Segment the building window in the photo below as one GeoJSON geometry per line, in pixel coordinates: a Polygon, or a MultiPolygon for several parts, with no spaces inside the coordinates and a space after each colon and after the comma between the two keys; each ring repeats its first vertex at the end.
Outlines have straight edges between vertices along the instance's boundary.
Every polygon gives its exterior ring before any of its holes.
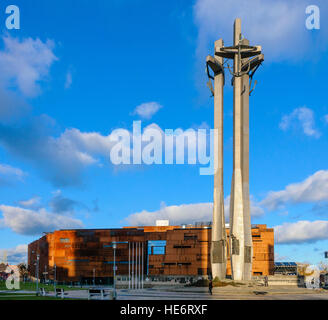
{"type": "Polygon", "coordinates": [[[197,240],[197,235],[191,234],[184,234],[184,240],[197,240]]]}
{"type": "Polygon", "coordinates": [[[175,245],[172,247],[177,248],[191,248],[191,245],[175,245]]]}
{"type": "Polygon", "coordinates": [[[77,231],[77,235],[78,237],[93,236],[95,234],[94,231],[79,231],[78,233],[77,231]]]}
{"type": "Polygon", "coordinates": [[[160,240],[150,240],[152,241],[148,241],[148,255],[161,255],[165,254],[166,241],[160,240]]]}
{"type": "Polygon", "coordinates": [[[211,269],[209,268],[198,268],[198,275],[210,275],[211,273],[211,269]]]}
{"type": "Polygon", "coordinates": [[[70,259],[67,261],[74,262],[90,262],[89,259],[70,259]]]}
{"type": "Polygon", "coordinates": [[[178,266],[182,266],[191,265],[191,262],[178,262],[178,266]]]}
{"type": "Polygon", "coordinates": [[[63,243],[71,242],[70,241],[70,239],[68,238],[60,238],[60,242],[63,243]]]}
{"type": "Polygon", "coordinates": [[[206,274],[206,269],[202,268],[198,268],[198,275],[202,275],[206,274]]]}

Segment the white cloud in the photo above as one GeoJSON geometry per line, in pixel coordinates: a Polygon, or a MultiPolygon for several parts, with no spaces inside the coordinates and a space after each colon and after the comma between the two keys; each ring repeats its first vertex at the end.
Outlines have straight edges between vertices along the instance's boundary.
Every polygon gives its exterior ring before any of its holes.
{"type": "Polygon", "coordinates": [[[38,208],[40,204],[41,198],[37,196],[36,196],[32,198],[31,199],[19,201],[19,203],[22,207],[27,208],[38,208]]]}
{"type": "Polygon", "coordinates": [[[287,256],[282,256],[278,253],[275,251],[274,254],[274,260],[277,261],[288,261],[291,259],[287,256]]]}
{"type": "MultiPolygon", "coordinates": [[[[98,145],[107,138],[97,133],[85,134],[76,129],[71,129],[64,131],[59,137],[51,135],[54,130],[54,120],[44,115],[34,119],[29,123],[23,126],[12,127],[6,126],[0,126],[0,144],[10,153],[30,163],[36,167],[46,179],[52,181],[55,186],[77,185],[81,184],[83,171],[85,167],[98,163],[97,154],[93,153],[99,151],[89,141],[95,141],[98,145]]],[[[102,155],[105,155],[105,149],[101,148],[102,155]]],[[[109,157],[109,148],[106,153],[109,157]]]]}
{"type": "Polygon", "coordinates": [[[328,170],[321,170],[318,171],[301,182],[288,185],[284,190],[278,191],[273,191],[269,192],[265,199],[260,202],[260,205],[265,207],[271,210],[275,210],[279,208],[283,207],[287,204],[291,204],[306,203],[324,201],[328,200],[328,170]]]}
{"type": "MultiPolygon", "coordinates": [[[[250,40],[251,44],[262,45],[266,57],[266,61],[274,59],[276,60],[287,59],[302,59],[309,50],[314,51],[311,36],[311,32],[305,28],[305,9],[309,2],[305,0],[268,0],[264,1],[260,0],[250,0],[246,1],[242,0],[227,1],[223,0],[197,0],[193,9],[195,22],[198,28],[198,37],[197,54],[199,58],[204,59],[209,49],[212,51],[214,41],[222,37],[227,45],[231,45],[233,32],[232,29],[234,19],[238,17],[242,18],[242,31],[246,38],[250,40]]],[[[326,47],[327,43],[326,31],[320,29],[320,41],[316,42],[316,50],[321,46],[326,47]]],[[[327,1],[319,1],[319,5],[322,17],[327,8],[327,1]]]]}
{"type": "Polygon", "coordinates": [[[18,265],[16,264],[27,262],[27,255],[28,247],[26,244],[23,244],[19,245],[15,246],[17,247],[5,249],[0,249],[0,256],[1,262],[5,255],[7,256],[7,260],[9,264],[14,265],[18,265]]]}
{"type": "Polygon", "coordinates": [[[138,115],[142,118],[146,119],[150,119],[153,115],[159,111],[162,107],[159,103],[155,102],[146,102],[148,103],[143,103],[137,106],[133,112],[132,115],[138,115]]]}
{"type": "Polygon", "coordinates": [[[328,125],[328,114],[324,116],[324,120],[328,125]]]}
{"type": "MultiPolygon", "coordinates": [[[[177,128],[171,133],[165,132],[160,126],[155,123],[152,123],[140,129],[142,133],[141,140],[142,149],[150,143],[147,136],[148,133],[151,137],[157,130],[159,139],[155,141],[161,145],[155,145],[161,149],[164,149],[160,159],[158,159],[158,163],[164,163],[166,158],[173,158],[177,163],[180,159],[184,164],[186,160],[191,161],[187,163],[197,164],[196,153],[207,155],[206,151],[209,146],[209,134],[207,133],[206,139],[198,139],[197,132],[196,130],[202,128],[188,129],[177,128]],[[173,138],[173,143],[172,148],[165,149],[164,139],[172,134],[173,138]]],[[[90,133],[82,133],[75,129],[67,132],[67,137],[81,150],[92,153],[94,155],[108,155],[115,142],[113,142],[112,137],[116,135],[115,130],[109,136],[99,136],[98,134],[90,133]]],[[[130,138],[130,144],[124,145],[124,147],[129,149],[127,152],[132,156],[132,147],[133,131],[128,131],[130,138]]]]}
{"type": "Polygon", "coordinates": [[[0,164],[0,185],[9,185],[15,180],[20,180],[22,181],[25,174],[21,169],[13,167],[9,165],[5,164],[0,164]]]}
{"type": "Polygon", "coordinates": [[[293,223],[286,223],[274,227],[275,233],[275,242],[280,244],[289,243],[294,243],[315,242],[315,241],[328,239],[328,221],[322,221],[318,220],[316,221],[300,221],[293,223]]]}
{"type": "MultiPolygon", "coordinates": [[[[91,154],[96,155],[100,155],[109,156],[110,148],[114,145],[111,141],[110,135],[103,135],[97,132],[82,132],[78,129],[73,128],[71,129],[66,129],[64,133],[58,138],[58,143],[61,145],[66,145],[74,150],[78,150],[82,153],[92,158],[91,154]]],[[[96,162],[96,159],[90,161],[90,164],[96,162]]]]}
{"type": "Polygon", "coordinates": [[[265,213],[263,209],[258,202],[254,200],[252,195],[250,195],[250,206],[251,216],[254,217],[259,217],[263,215],[265,213]]]}
{"type": "MultiPolygon", "coordinates": [[[[26,125],[13,128],[8,126],[0,126],[0,145],[13,154],[30,162],[37,167],[45,178],[49,180],[57,187],[81,184],[84,168],[94,165],[102,166],[102,160],[105,159],[109,162],[110,154],[112,148],[117,142],[112,138],[118,134],[115,129],[109,135],[104,135],[98,132],[82,132],[78,129],[74,128],[67,129],[58,136],[54,136],[52,132],[55,128],[55,120],[43,114],[42,116],[35,118],[26,125]]],[[[173,148],[177,151],[175,155],[176,159],[185,157],[190,154],[191,161],[195,160],[192,155],[196,155],[197,145],[197,133],[189,130],[178,129],[174,130],[174,144],[173,148]],[[177,147],[178,141],[182,142],[181,147],[177,147]],[[189,139],[180,139],[187,136],[189,139]]],[[[203,154],[207,161],[210,160],[206,152],[206,147],[209,147],[209,140],[207,135],[207,139],[200,139],[198,149],[199,154],[203,154]]],[[[144,136],[148,129],[156,129],[163,140],[165,132],[155,123],[151,124],[140,129],[144,136]]],[[[129,142],[124,146],[126,153],[132,157],[132,131],[121,129],[127,132],[129,142]]],[[[168,150],[166,153],[167,158],[173,157],[174,150],[168,150]]],[[[149,143],[143,136],[142,140],[143,147],[149,143]]],[[[164,160],[164,154],[161,160],[164,160]]]]}
{"type": "Polygon", "coordinates": [[[69,70],[66,75],[65,88],[65,89],[69,89],[71,87],[72,83],[72,74],[69,70]]]}
{"type": "Polygon", "coordinates": [[[47,77],[51,66],[57,59],[53,52],[54,45],[53,41],[47,40],[45,43],[38,39],[27,38],[21,41],[10,36],[3,36],[4,47],[3,51],[0,51],[0,65],[1,73],[0,78],[6,86],[11,86],[13,82],[25,96],[34,96],[40,93],[40,89],[39,82],[47,77]]]}
{"type": "Polygon", "coordinates": [[[151,212],[144,210],[140,212],[132,214],[125,219],[130,225],[155,225],[156,220],[167,219],[169,220],[171,225],[177,225],[185,223],[192,223],[198,221],[211,221],[212,203],[197,203],[195,204],[187,204],[167,206],[163,205],[161,209],[153,212],[151,212]]]}
{"type": "MultiPolygon", "coordinates": [[[[169,220],[171,225],[190,224],[196,222],[205,222],[212,221],[213,207],[213,203],[196,203],[192,204],[187,204],[167,206],[164,204],[162,204],[160,209],[156,211],[150,211],[144,210],[140,212],[134,213],[128,216],[125,220],[130,225],[134,225],[138,226],[145,225],[155,225],[156,220],[166,219],[169,220]]],[[[258,216],[263,215],[264,211],[254,203],[251,200],[251,216],[258,216]]],[[[229,216],[230,196],[225,198],[225,218],[228,223],[229,216]]]]}
{"type": "Polygon", "coordinates": [[[21,169],[12,167],[12,166],[4,164],[0,164],[0,175],[10,175],[15,176],[19,178],[22,178],[24,176],[24,172],[21,169]]]}
{"type": "Polygon", "coordinates": [[[320,133],[315,127],[314,112],[310,109],[306,107],[295,108],[289,115],[284,115],[279,125],[280,129],[284,131],[288,129],[293,125],[300,125],[304,134],[312,137],[319,138],[321,134],[320,133]]]}
{"type": "Polygon", "coordinates": [[[205,121],[203,121],[199,124],[196,124],[192,126],[192,129],[196,130],[203,129],[210,130],[211,128],[209,124],[205,121]]]}
{"type": "MultiPolygon", "coordinates": [[[[251,216],[254,217],[259,217],[263,215],[264,214],[264,210],[261,207],[257,201],[256,202],[251,194],[250,196],[250,204],[251,216]]],[[[224,199],[224,209],[226,220],[230,219],[229,218],[230,212],[230,195],[224,199]]]]}
{"type": "Polygon", "coordinates": [[[75,214],[75,210],[78,208],[82,208],[88,211],[90,210],[82,203],[82,202],[71,199],[63,195],[62,194],[61,190],[56,190],[58,191],[53,192],[53,196],[48,204],[52,212],[59,214],[71,215],[71,216],[75,214]]]}
{"type": "MultiPolygon", "coordinates": [[[[5,89],[1,87],[1,82],[0,84],[0,99],[1,103],[0,114],[0,123],[8,123],[14,122],[19,119],[28,114],[31,108],[25,100],[16,92],[10,91],[5,89]]],[[[1,81],[1,73],[0,75],[0,83],[1,81]]]]}
{"type": "Polygon", "coordinates": [[[39,235],[43,232],[50,232],[59,229],[81,228],[83,225],[82,221],[66,216],[54,213],[48,213],[45,209],[33,210],[10,206],[0,205],[0,211],[2,211],[3,217],[0,221],[3,226],[9,228],[16,233],[24,235],[39,235]]]}

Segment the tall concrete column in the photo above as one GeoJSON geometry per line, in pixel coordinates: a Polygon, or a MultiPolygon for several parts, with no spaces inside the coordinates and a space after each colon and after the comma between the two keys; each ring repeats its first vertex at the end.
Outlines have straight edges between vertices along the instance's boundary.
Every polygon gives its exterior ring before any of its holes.
{"type": "MultiPolygon", "coordinates": [[[[211,253],[212,273],[213,278],[217,277],[221,280],[226,278],[226,233],[225,228],[224,205],[223,178],[223,97],[224,75],[222,66],[223,64],[223,57],[214,56],[207,59],[207,61],[214,72],[214,127],[215,131],[214,148],[214,166],[215,170],[214,177],[213,212],[212,233],[211,253]]],[[[215,52],[220,50],[223,46],[223,40],[221,39],[215,42],[215,52]]]]}
{"type": "MultiPolygon", "coordinates": [[[[242,177],[243,197],[244,213],[243,217],[244,221],[244,241],[245,245],[244,250],[244,280],[251,280],[252,274],[252,261],[253,251],[251,229],[250,205],[249,184],[249,89],[249,75],[250,74],[246,73],[241,76],[242,88],[241,100],[242,104],[242,171],[242,177]]],[[[244,38],[243,44],[249,45],[249,41],[244,38]]]]}
{"type": "MultiPolygon", "coordinates": [[[[241,99],[242,87],[242,80],[240,76],[236,76],[241,72],[241,62],[240,55],[237,51],[234,55],[234,77],[233,108],[234,112],[233,125],[233,133],[234,137],[233,142],[233,168],[232,187],[230,207],[230,236],[231,258],[231,262],[232,278],[235,280],[243,280],[244,276],[244,253],[245,243],[244,220],[244,204],[243,193],[242,170],[242,147],[243,143],[242,124],[242,103],[241,99]]],[[[237,18],[234,24],[234,46],[238,46],[241,38],[241,20],[237,18]]]]}

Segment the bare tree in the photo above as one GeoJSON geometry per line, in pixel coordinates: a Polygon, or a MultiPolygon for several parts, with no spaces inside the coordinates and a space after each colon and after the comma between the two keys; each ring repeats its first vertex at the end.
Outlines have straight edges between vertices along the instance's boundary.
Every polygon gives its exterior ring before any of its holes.
{"type": "Polygon", "coordinates": [[[318,267],[320,271],[321,274],[325,274],[328,273],[328,263],[327,263],[323,261],[321,261],[320,263],[319,261],[318,267]]]}
{"type": "Polygon", "coordinates": [[[28,274],[28,272],[27,267],[25,263],[21,263],[19,264],[18,265],[19,272],[20,274],[20,278],[23,279],[27,278],[28,274]]]}

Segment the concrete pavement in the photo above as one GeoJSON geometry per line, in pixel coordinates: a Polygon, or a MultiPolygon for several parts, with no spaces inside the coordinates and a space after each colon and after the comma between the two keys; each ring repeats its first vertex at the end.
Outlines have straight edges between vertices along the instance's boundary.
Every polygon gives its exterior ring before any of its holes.
{"type": "MultiPolygon", "coordinates": [[[[255,286],[244,286],[234,287],[230,286],[224,287],[217,287],[213,288],[213,295],[210,295],[207,288],[201,287],[166,287],[162,286],[149,289],[136,290],[120,289],[117,290],[117,296],[118,300],[328,300],[328,291],[322,289],[314,290],[289,286],[275,286],[271,287],[255,286]]],[[[65,299],[87,299],[88,295],[87,290],[73,290],[69,291],[66,291],[65,299]]],[[[28,293],[36,293],[33,291],[20,291],[19,294],[28,293]]],[[[2,295],[4,293],[15,293],[10,291],[1,291],[2,295]]],[[[50,292],[47,296],[54,296],[54,292],[50,292]]],[[[100,297],[93,297],[92,299],[100,300],[100,297]]]]}

